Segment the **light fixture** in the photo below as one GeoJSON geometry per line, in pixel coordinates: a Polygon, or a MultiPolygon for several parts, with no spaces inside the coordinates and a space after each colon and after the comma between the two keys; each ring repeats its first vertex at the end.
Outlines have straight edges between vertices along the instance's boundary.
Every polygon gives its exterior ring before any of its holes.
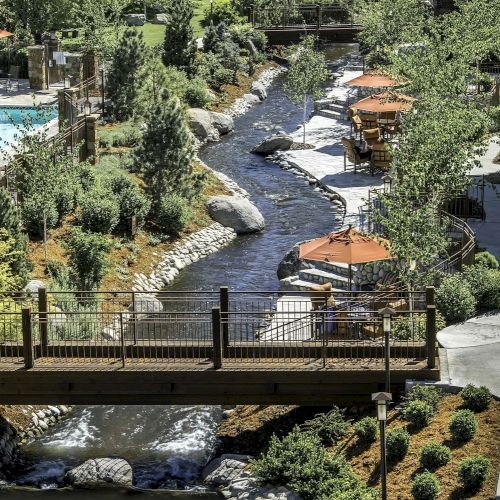
{"type": "Polygon", "coordinates": [[[392,190],[392,185],[393,177],[388,174],[387,174],[382,177],[384,194],[390,194],[392,190]]]}
{"type": "Polygon", "coordinates": [[[64,80],[64,89],[69,89],[71,86],[71,78],[69,77],[65,77],[64,80]]]}
{"type": "Polygon", "coordinates": [[[387,419],[387,406],[386,401],[377,401],[377,419],[379,422],[382,421],[386,421],[387,419]]]}
{"type": "Polygon", "coordinates": [[[392,400],[392,393],[387,392],[372,393],[372,401],[375,401],[377,406],[377,421],[379,422],[380,430],[380,466],[381,488],[381,496],[382,500],[387,500],[387,466],[386,443],[386,439],[385,435],[387,416],[387,403],[392,400]]]}
{"type": "Polygon", "coordinates": [[[91,114],[91,104],[88,100],[84,102],[84,112],[85,116],[87,116],[91,114]]]}

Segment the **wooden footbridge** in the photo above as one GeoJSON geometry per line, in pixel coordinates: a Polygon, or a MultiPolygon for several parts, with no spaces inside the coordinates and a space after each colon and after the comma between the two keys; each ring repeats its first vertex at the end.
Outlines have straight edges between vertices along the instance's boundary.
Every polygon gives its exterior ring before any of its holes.
{"type": "Polygon", "coordinates": [[[0,300],[0,402],[8,404],[289,404],[322,404],[363,402],[382,387],[386,379],[386,351],[390,362],[391,387],[395,392],[409,379],[439,379],[439,364],[436,358],[435,313],[432,287],[423,292],[334,292],[335,307],[325,304],[328,298],[323,292],[312,296],[299,292],[234,292],[222,287],[218,292],[165,292],[154,294],[127,292],[49,292],[42,288],[34,295],[4,295],[0,300]],[[379,310],[388,304],[395,309],[391,334],[384,334],[379,310]]]}
{"type": "Polygon", "coordinates": [[[362,31],[362,26],[356,23],[352,10],[338,3],[326,4],[309,4],[295,5],[293,3],[279,8],[255,7],[251,11],[249,20],[255,28],[265,33],[270,45],[283,45],[297,43],[306,35],[313,35],[319,40],[327,42],[350,43],[356,42],[358,33],[362,31]]]}

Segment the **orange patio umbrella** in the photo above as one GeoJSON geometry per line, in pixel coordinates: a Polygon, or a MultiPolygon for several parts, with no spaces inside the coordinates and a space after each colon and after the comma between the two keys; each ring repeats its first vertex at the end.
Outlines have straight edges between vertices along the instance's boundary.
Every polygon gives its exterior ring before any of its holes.
{"type": "Polygon", "coordinates": [[[364,235],[350,225],[348,229],[330,233],[322,237],[300,245],[299,250],[299,258],[304,261],[304,259],[323,262],[343,263],[349,265],[349,288],[351,288],[351,265],[356,264],[372,262],[392,259],[393,258],[387,249],[388,241],[381,238],[364,235]]]}
{"type": "Polygon", "coordinates": [[[384,92],[382,93],[375,94],[365,98],[350,106],[350,108],[354,110],[365,111],[376,113],[380,113],[410,110],[415,99],[409,96],[397,93],[384,92]]]}
{"type": "Polygon", "coordinates": [[[346,85],[354,87],[384,88],[389,87],[395,87],[401,85],[397,81],[383,74],[378,74],[368,73],[359,76],[347,82],[346,81],[346,85]]]}
{"type": "Polygon", "coordinates": [[[9,32],[5,30],[0,29],[0,38],[4,38],[8,37],[13,36],[13,33],[9,32]]]}

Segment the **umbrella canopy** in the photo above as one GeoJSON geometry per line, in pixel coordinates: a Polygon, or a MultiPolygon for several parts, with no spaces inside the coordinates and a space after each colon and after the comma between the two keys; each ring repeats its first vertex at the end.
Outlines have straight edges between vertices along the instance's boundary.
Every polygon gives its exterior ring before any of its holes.
{"type": "Polygon", "coordinates": [[[392,259],[392,257],[384,245],[388,241],[379,238],[363,235],[358,231],[350,226],[348,229],[331,233],[312,241],[300,245],[299,252],[299,257],[301,260],[305,259],[326,262],[333,262],[349,264],[357,264],[392,259]]]}
{"type": "Polygon", "coordinates": [[[368,73],[359,76],[347,82],[346,81],[346,85],[354,87],[384,88],[387,87],[395,87],[400,85],[398,82],[389,77],[385,75],[379,74],[372,74],[368,73]]]}
{"type": "Polygon", "coordinates": [[[5,30],[0,29],[0,38],[4,38],[8,37],[13,36],[13,33],[9,32],[5,30]]]}
{"type": "Polygon", "coordinates": [[[407,110],[411,109],[414,98],[401,94],[386,92],[375,94],[365,98],[350,106],[350,108],[354,110],[365,111],[376,113],[393,112],[407,110]]]}

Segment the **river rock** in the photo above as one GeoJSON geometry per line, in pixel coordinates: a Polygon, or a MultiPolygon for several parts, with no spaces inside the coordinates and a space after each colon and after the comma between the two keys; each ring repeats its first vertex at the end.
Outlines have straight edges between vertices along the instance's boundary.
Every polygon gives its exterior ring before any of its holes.
{"type": "Polygon", "coordinates": [[[209,213],[212,218],[224,226],[232,228],[238,234],[246,234],[260,231],[265,228],[265,221],[262,215],[254,204],[247,199],[237,196],[213,196],[207,200],[206,205],[209,213]]]}
{"type": "Polygon", "coordinates": [[[114,458],[100,458],[88,460],[79,466],[72,469],[66,473],[65,480],[75,487],[91,489],[96,489],[108,485],[129,487],[133,487],[133,473],[132,468],[126,460],[114,458]]]}
{"type": "Polygon", "coordinates": [[[30,294],[36,295],[37,294],[39,289],[41,288],[45,288],[46,286],[44,282],[40,280],[30,280],[27,284],[24,289],[24,291],[30,294]]]}
{"type": "Polygon", "coordinates": [[[241,472],[247,467],[250,457],[248,455],[228,454],[223,454],[221,457],[214,459],[203,469],[201,476],[202,481],[211,485],[226,485],[235,479],[240,476],[241,472]]]}
{"type": "Polygon", "coordinates": [[[125,21],[128,26],[142,26],[145,24],[146,20],[146,16],[143,14],[126,14],[125,17],[125,21]]]}
{"type": "Polygon", "coordinates": [[[159,14],[155,14],[153,21],[154,24],[167,24],[168,20],[167,18],[167,14],[163,13],[157,13],[159,14]]]}
{"type": "Polygon", "coordinates": [[[254,43],[251,39],[247,39],[245,42],[245,47],[248,51],[250,55],[254,57],[258,57],[259,55],[259,53],[254,43]]]}
{"type": "Polygon", "coordinates": [[[264,155],[266,156],[272,154],[276,153],[278,151],[284,151],[290,149],[294,141],[292,137],[288,135],[273,135],[268,137],[252,150],[252,153],[264,155]]]}
{"type": "Polygon", "coordinates": [[[205,141],[213,142],[219,140],[219,134],[212,122],[212,118],[210,112],[200,108],[192,108],[188,110],[188,119],[191,130],[198,139],[205,141]]]}
{"type": "Polygon", "coordinates": [[[279,279],[282,280],[287,278],[298,274],[301,267],[301,262],[299,258],[299,246],[307,241],[303,241],[294,245],[288,252],[281,261],[278,267],[277,274],[279,279]]]}
{"type": "Polygon", "coordinates": [[[163,307],[161,302],[152,294],[139,293],[135,295],[135,302],[129,306],[129,310],[139,313],[136,317],[139,319],[143,319],[147,317],[149,313],[159,313],[163,311],[163,307]],[[133,308],[135,303],[135,309],[133,308]]]}
{"type": "Polygon", "coordinates": [[[253,105],[261,102],[257,95],[252,94],[248,93],[246,94],[244,94],[243,98],[245,102],[249,105],[253,105]]]}
{"type": "Polygon", "coordinates": [[[262,101],[266,99],[267,97],[267,91],[264,85],[259,81],[257,81],[252,84],[251,92],[254,94],[262,101]]]}
{"type": "Polygon", "coordinates": [[[222,135],[232,132],[234,129],[234,121],[232,117],[228,115],[223,113],[213,112],[209,112],[210,117],[212,125],[218,132],[222,135]]]}

